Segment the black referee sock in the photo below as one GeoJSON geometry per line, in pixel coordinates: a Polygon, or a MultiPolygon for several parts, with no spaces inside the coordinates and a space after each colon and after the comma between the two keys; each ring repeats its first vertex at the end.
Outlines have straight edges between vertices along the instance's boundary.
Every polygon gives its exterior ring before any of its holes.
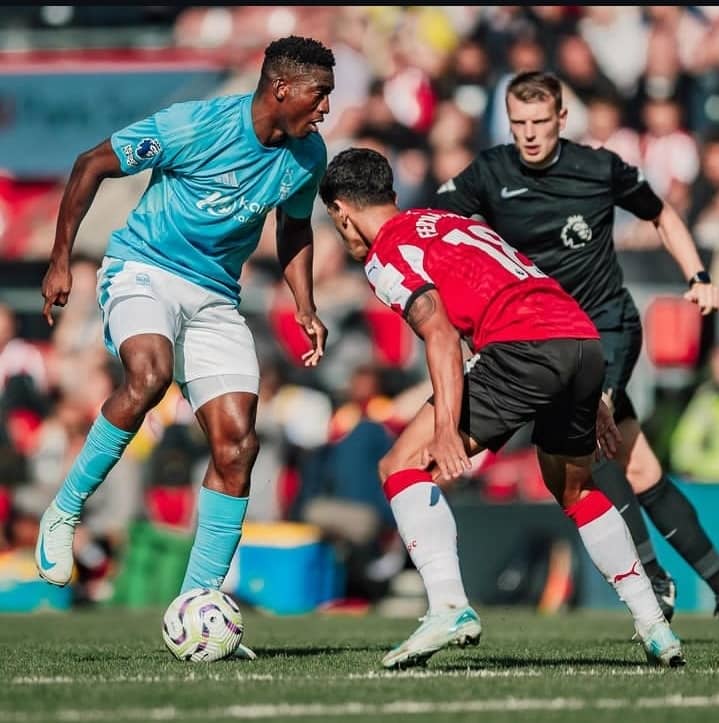
{"type": "Polygon", "coordinates": [[[664,474],[655,486],[638,495],[638,499],[659,531],[668,541],[710,586],[715,594],[719,594],[719,555],[701,526],[694,508],[689,501],[671,481],[664,474]]]}
{"type": "Polygon", "coordinates": [[[609,499],[619,511],[629,529],[642,564],[648,576],[652,578],[664,572],[657,560],[641,510],[639,503],[621,467],[615,462],[611,460],[603,460],[593,466],[592,477],[596,485],[609,499]]]}

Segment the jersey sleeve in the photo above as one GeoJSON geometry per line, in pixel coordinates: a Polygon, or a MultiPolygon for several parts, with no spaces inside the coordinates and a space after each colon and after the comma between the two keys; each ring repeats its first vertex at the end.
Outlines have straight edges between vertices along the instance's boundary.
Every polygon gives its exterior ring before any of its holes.
{"type": "Polygon", "coordinates": [[[435,283],[422,266],[423,252],[419,247],[409,244],[405,244],[387,251],[376,253],[365,267],[365,272],[377,298],[405,318],[414,300],[423,293],[435,288],[435,283]]]}
{"type": "Polygon", "coordinates": [[[616,205],[632,213],[642,220],[652,220],[658,216],[663,207],[663,202],[653,191],[640,169],[623,161],[616,153],[611,152],[611,184],[613,196],[616,205]]]}
{"type": "Polygon", "coordinates": [[[317,194],[319,183],[319,176],[315,173],[308,182],[283,203],[279,205],[285,213],[289,216],[296,219],[305,219],[311,216],[315,199],[317,194]]]}
{"type": "Polygon", "coordinates": [[[321,179],[325,171],[327,163],[327,154],[324,142],[321,142],[313,152],[317,158],[317,162],[313,173],[309,180],[298,190],[280,205],[283,211],[289,216],[296,219],[302,219],[309,218],[311,215],[321,179]]]}
{"type": "Polygon", "coordinates": [[[456,176],[443,184],[438,188],[430,207],[450,211],[464,216],[483,215],[481,204],[481,199],[483,188],[483,181],[479,159],[475,159],[469,166],[456,176]]]}
{"type": "Polygon", "coordinates": [[[186,155],[194,137],[199,120],[198,114],[199,104],[190,102],[176,104],[112,133],[111,142],[113,149],[120,160],[122,171],[127,174],[134,174],[149,168],[168,168],[178,166],[186,155]]]}

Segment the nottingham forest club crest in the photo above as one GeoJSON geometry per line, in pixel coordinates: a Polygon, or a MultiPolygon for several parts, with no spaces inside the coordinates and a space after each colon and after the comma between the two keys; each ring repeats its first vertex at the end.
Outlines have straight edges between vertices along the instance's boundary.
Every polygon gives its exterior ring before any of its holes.
{"type": "Polygon", "coordinates": [[[561,238],[564,245],[569,248],[574,249],[578,249],[586,245],[592,238],[592,231],[581,214],[577,214],[568,217],[566,222],[561,232],[561,238]]]}

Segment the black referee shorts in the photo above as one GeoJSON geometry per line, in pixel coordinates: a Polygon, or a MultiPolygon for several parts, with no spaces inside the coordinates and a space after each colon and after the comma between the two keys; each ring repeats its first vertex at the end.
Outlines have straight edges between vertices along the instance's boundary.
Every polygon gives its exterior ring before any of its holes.
{"type": "Polygon", "coordinates": [[[596,414],[602,391],[605,363],[599,341],[578,339],[552,339],[554,340],[495,343],[484,348],[465,376],[460,428],[479,443],[493,451],[499,450],[518,429],[531,421],[535,422],[531,440],[547,453],[580,456],[591,454],[596,448],[596,414]]]}

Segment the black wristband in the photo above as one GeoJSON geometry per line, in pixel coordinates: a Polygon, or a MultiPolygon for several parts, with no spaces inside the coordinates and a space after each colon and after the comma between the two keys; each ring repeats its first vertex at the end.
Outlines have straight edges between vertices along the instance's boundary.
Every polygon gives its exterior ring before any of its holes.
{"type": "Polygon", "coordinates": [[[701,270],[694,275],[688,282],[689,287],[690,287],[697,283],[704,284],[711,284],[711,279],[710,275],[706,270],[701,270]]]}

